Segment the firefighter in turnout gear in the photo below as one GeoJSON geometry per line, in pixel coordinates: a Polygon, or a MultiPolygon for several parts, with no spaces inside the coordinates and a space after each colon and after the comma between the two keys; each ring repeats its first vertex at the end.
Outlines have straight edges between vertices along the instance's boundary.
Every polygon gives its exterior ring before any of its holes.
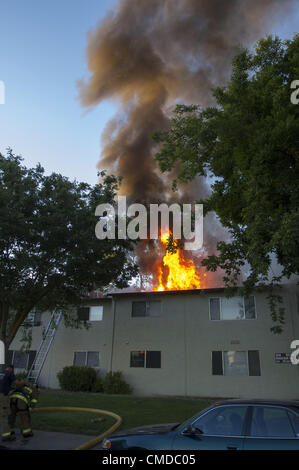
{"type": "Polygon", "coordinates": [[[10,415],[10,402],[9,393],[13,387],[20,387],[25,385],[25,383],[17,380],[14,374],[14,365],[10,365],[5,368],[4,374],[1,375],[0,380],[0,415],[1,433],[2,441],[10,441],[16,439],[15,433],[11,430],[9,425],[10,415]]]}
{"type": "Polygon", "coordinates": [[[38,390],[37,386],[27,384],[20,388],[16,388],[10,392],[9,396],[10,400],[11,415],[10,416],[10,425],[11,431],[13,434],[17,416],[19,416],[20,420],[20,427],[23,437],[26,438],[33,436],[33,433],[31,427],[31,419],[30,412],[32,408],[34,408],[37,402],[38,390]]]}

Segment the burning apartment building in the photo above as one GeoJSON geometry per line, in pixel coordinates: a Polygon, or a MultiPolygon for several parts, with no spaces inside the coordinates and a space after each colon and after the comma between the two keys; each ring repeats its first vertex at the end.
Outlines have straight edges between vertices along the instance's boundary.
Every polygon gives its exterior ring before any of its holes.
{"type": "MultiPolygon", "coordinates": [[[[74,313],[83,321],[89,321],[91,327],[87,330],[66,328],[61,320],[46,356],[38,380],[40,385],[51,388],[59,388],[57,374],[63,367],[73,365],[88,365],[95,368],[102,377],[109,371],[122,371],[125,379],[138,395],[162,395],[212,397],[283,398],[298,399],[299,368],[290,361],[291,342],[299,336],[299,290],[297,285],[284,285],[280,292],[286,312],[284,331],[277,336],[271,332],[272,321],[266,294],[255,292],[246,299],[238,295],[228,298],[223,288],[114,293],[105,297],[91,299],[74,313]]],[[[29,368],[42,341],[44,331],[51,317],[50,311],[39,318],[32,316],[33,333],[30,353],[20,352],[22,344],[20,333],[11,346],[10,359],[18,370],[29,368]]]]}
{"type": "MultiPolygon", "coordinates": [[[[238,294],[228,298],[219,273],[205,272],[200,265],[202,257],[215,252],[217,241],[225,239],[226,233],[212,213],[204,221],[204,252],[189,254],[179,248],[173,253],[165,250],[166,240],[162,235],[158,244],[148,239],[138,243],[135,254],[140,268],[141,279],[138,287],[86,301],[74,315],[92,324],[89,330],[65,328],[62,321],[53,330],[52,338],[39,362],[38,380],[43,387],[58,388],[57,373],[67,365],[87,365],[93,367],[103,376],[106,372],[120,370],[136,394],[213,397],[298,398],[299,369],[290,360],[291,342],[299,336],[299,291],[296,285],[284,285],[280,291],[285,309],[285,326],[280,336],[271,332],[272,322],[267,293],[255,290],[247,299],[238,294]]],[[[120,105],[116,114],[108,123],[102,137],[102,152],[98,167],[123,177],[120,194],[126,195],[130,203],[190,203],[205,198],[209,192],[209,182],[200,176],[191,184],[182,185],[176,194],[169,189],[175,174],[161,175],[154,158],[156,150],[151,135],[154,131],[166,129],[169,124],[170,112],[178,101],[206,106],[213,104],[211,88],[225,83],[229,76],[232,58],[240,45],[251,45],[264,33],[268,20],[292,3],[288,0],[251,0],[249,9],[246,1],[200,0],[150,0],[122,0],[88,37],[87,60],[90,76],[79,84],[81,104],[89,109],[107,99],[112,99],[120,105]]],[[[35,357],[40,355],[39,345],[43,344],[43,332],[50,320],[52,314],[48,312],[39,317],[32,315],[33,334],[30,353],[21,352],[21,339],[19,334],[11,346],[11,359],[17,370],[29,369],[35,357]]]]}

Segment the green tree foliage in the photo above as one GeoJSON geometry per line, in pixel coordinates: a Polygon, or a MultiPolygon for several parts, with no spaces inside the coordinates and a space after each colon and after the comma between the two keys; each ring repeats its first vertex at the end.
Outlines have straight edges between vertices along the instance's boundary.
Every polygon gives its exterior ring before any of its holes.
{"type": "Polygon", "coordinates": [[[171,171],[175,166],[179,168],[178,178],[174,181],[174,187],[180,182],[187,182],[199,175],[212,176],[211,195],[203,202],[205,212],[215,211],[221,222],[230,231],[231,241],[218,243],[218,252],[209,256],[203,263],[210,270],[214,271],[219,267],[225,270],[225,285],[236,285],[242,267],[248,262],[250,272],[244,284],[244,293],[256,286],[268,284],[271,289],[271,307],[273,318],[278,324],[274,327],[278,333],[283,322],[282,308],[275,311],[279,296],[275,300],[274,287],[284,276],[299,275],[299,177],[299,106],[291,103],[291,83],[299,78],[299,34],[293,40],[283,41],[278,38],[268,37],[259,41],[254,53],[246,49],[240,50],[233,60],[231,77],[227,85],[213,90],[217,105],[203,109],[196,105],[177,105],[169,130],[154,133],[154,140],[162,145],[156,157],[162,172],[171,171]],[[274,257],[282,267],[282,273],[269,281],[271,274],[271,261],[274,257]]]}
{"type": "MultiPolygon", "coordinates": [[[[10,149],[6,156],[0,154],[0,339],[4,342],[7,349],[30,311],[36,306],[44,309],[56,306],[62,308],[77,305],[90,291],[110,285],[124,288],[136,273],[136,267],[128,260],[127,255],[132,246],[129,240],[98,240],[95,235],[96,216],[95,209],[98,204],[105,203],[113,204],[120,180],[113,176],[102,175],[101,183],[91,186],[85,183],[70,180],[62,175],[54,173],[46,176],[41,165],[28,169],[22,163],[22,158],[15,156],[10,149]]],[[[65,319],[71,323],[66,312],[65,319]]]]}

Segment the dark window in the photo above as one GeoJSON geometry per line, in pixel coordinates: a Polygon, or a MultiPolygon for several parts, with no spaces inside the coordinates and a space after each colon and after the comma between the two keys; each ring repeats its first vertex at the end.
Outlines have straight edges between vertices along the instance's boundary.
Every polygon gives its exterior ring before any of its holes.
{"type": "Polygon", "coordinates": [[[132,304],[132,317],[145,317],[147,312],[146,311],[146,302],[144,301],[133,301],[132,304]]]}
{"type": "Polygon", "coordinates": [[[15,368],[29,370],[34,360],[36,355],[36,351],[30,350],[29,352],[19,351],[9,350],[6,362],[7,366],[9,364],[13,364],[15,368]]]}
{"type": "Polygon", "coordinates": [[[255,309],[255,301],[254,296],[249,296],[248,298],[244,298],[245,312],[245,318],[248,319],[254,319],[256,318],[255,309]]]}
{"type": "Polygon", "coordinates": [[[211,298],[210,301],[210,319],[213,320],[220,320],[220,299],[218,298],[211,298]]]}
{"type": "Polygon", "coordinates": [[[259,351],[255,350],[251,350],[253,351],[248,351],[248,357],[249,375],[252,376],[260,376],[261,374],[260,366],[259,351]]]}
{"type": "Polygon", "coordinates": [[[28,354],[29,354],[28,365],[28,369],[30,369],[32,365],[36,355],[36,351],[32,350],[30,350],[28,354]]]}
{"type": "Polygon", "coordinates": [[[34,315],[34,326],[40,326],[41,324],[41,313],[40,311],[36,311],[34,315]]]}
{"type": "Polygon", "coordinates": [[[161,351],[146,351],[146,367],[149,368],[161,368],[161,351]]]}
{"type": "Polygon", "coordinates": [[[222,355],[222,351],[212,351],[212,374],[215,375],[223,375],[223,366],[222,355]]]}
{"type": "Polygon", "coordinates": [[[130,367],[144,367],[145,361],[145,351],[131,351],[130,358],[130,367]]]}
{"type": "Polygon", "coordinates": [[[15,351],[13,362],[14,367],[17,368],[21,369],[25,369],[27,368],[28,360],[28,354],[24,352],[20,351],[15,351]]]}
{"type": "Polygon", "coordinates": [[[41,324],[41,313],[39,310],[35,309],[30,312],[29,313],[24,321],[24,325],[29,326],[40,326],[41,324]]]}
{"type": "Polygon", "coordinates": [[[194,423],[194,427],[200,429],[203,433],[207,435],[230,436],[241,436],[243,432],[244,423],[247,410],[247,406],[222,406],[209,412],[199,419],[194,423]]]}
{"type": "Polygon", "coordinates": [[[89,307],[81,307],[77,309],[78,319],[81,321],[88,321],[89,319],[89,307]]]}
{"type": "Polygon", "coordinates": [[[152,300],[150,301],[133,301],[132,304],[132,317],[145,317],[147,316],[156,317],[160,316],[161,312],[161,301],[152,300]]]}
{"type": "Polygon", "coordinates": [[[13,350],[9,350],[6,358],[6,365],[10,365],[13,364],[13,358],[14,352],[13,350]]]}
{"type": "Polygon", "coordinates": [[[287,411],[280,408],[258,406],[260,407],[254,407],[252,418],[251,431],[251,436],[257,437],[282,438],[294,438],[294,434],[287,411]]]}

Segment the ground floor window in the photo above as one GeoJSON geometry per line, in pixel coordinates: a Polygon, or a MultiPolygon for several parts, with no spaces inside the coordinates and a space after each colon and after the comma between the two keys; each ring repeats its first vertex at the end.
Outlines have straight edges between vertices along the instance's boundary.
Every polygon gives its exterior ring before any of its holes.
{"type": "Polygon", "coordinates": [[[9,350],[8,352],[8,356],[7,363],[10,364],[14,365],[14,368],[19,369],[29,370],[34,360],[36,355],[36,351],[31,350],[26,352],[22,351],[13,350],[9,350]]]}
{"type": "Polygon", "coordinates": [[[131,351],[130,354],[130,367],[155,368],[161,368],[161,351],[155,351],[142,350],[138,351],[131,351]]]}
{"type": "Polygon", "coordinates": [[[212,374],[215,375],[238,376],[261,376],[260,366],[260,362],[259,351],[255,350],[251,350],[247,351],[212,351],[212,374]]]}
{"type": "Polygon", "coordinates": [[[99,352],[97,351],[77,351],[79,352],[74,352],[74,356],[73,365],[76,366],[87,366],[95,368],[99,368],[100,367],[99,358],[99,352]]]}

